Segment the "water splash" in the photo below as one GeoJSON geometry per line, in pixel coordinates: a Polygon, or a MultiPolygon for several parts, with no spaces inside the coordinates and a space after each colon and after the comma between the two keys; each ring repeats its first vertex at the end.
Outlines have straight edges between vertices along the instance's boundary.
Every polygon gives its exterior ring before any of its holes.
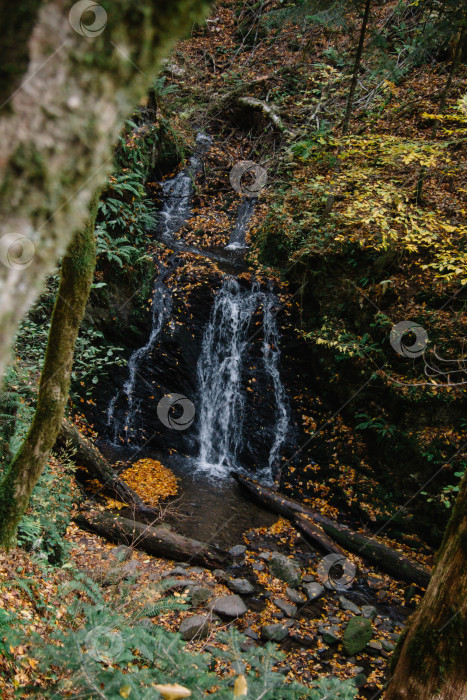
{"type": "Polygon", "coordinates": [[[246,234],[250,220],[252,216],[257,202],[257,198],[252,198],[245,197],[241,201],[238,208],[235,226],[230,236],[228,245],[225,248],[225,250],[244,250],[248,248],[245,242],[246,234]]]}

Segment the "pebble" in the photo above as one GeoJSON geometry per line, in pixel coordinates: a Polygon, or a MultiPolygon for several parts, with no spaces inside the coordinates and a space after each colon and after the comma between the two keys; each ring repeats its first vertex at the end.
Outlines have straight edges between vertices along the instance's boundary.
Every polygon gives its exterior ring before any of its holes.
{"type": "Polygon", "coordinates": [[[339,603],[342,610],[348,611],[354,614],[355,615],[360,615],[361,613],[361,609],[355,604],[354,603],[343,596],[339,596],[339,603]]]}
{"type": "Polygon", "coordinates": [[[253,570],[258,571],[264,571],[265,569],[265,565],[259,562],[256,562],[251,565],[253,570]]]}
{"type": "Polygon", "coordinates": [[[237,595],[233,595],[231,596],[224,596],[215,599],[212,605],[212,610],[222,617],[233,618],[241,617],[243,615],[247,612],[247,607],[241,598],[237,595]]]}
{"type": "Polygon", "coordinates": [[[364,605],[361,607],[362,615],[367,619],[371,619],[375,616],[376,612],[376,608],[374,606],[368,605],[364,605]]]}
{"type": "Polygon", "coordinates": [[[259,640],[260,637],[259,636],[251,627],[249,627],[245,629],[243,633],[248,637],[251,639],[255,640],[259,640]]]}
{"type": "Polygon", "coordinates": [[[195,574],[201,574],[205,571],[200,567],[190,567],[188,571],[188,573],[195,574]]]}
{"type": "Polygon", "coordinates": [[[268,551],[263,551],[265,552],[262,552],[258,555],[260,559],[267,561],[269,561],[272,555],[272,553],[268,551]]]}
{"type": "Polygon", "coordinates": [[[209,617],[204,615],[196,615],[184,618],[179,628],[179,632],[183,639],[186,641],[190,640],[197,636],[201,638],[207,637],[209,633],[209,617]]]}
{"type": "Polygon", "coordinates": [[[367,645],[365,649],[368,653],[373,655],[377,655],[382,651],[383,647],[382,647],[381,643],[380,643],[376,641],[370,641],[367,645]]]}
{"type": "Polygon", "coordinates": [[[265,640],[278,642],[284,640],[288,636],[289,632],[287,627],[282,624],[278,623],[276,624],[266,625],[261,628],[261,635],[265,640]]]}

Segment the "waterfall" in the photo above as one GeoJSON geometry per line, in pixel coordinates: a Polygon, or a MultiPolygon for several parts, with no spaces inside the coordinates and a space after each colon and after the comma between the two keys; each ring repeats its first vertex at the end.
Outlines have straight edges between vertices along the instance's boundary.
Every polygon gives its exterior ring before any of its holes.
{"type": "Polygon", "coordinates": [[[238,208],[235,226],[230,236],[228,245],[224,248],[227,250],[233,250],[244,249],[248,247],[245,243],[245,237],[249,222],[252,216],[257,200],[256,198],[252,198],[244,197],[241,201],[238,208]]]}
{"type": "Polygon", "coordinates": [[[289,417],[288,404],[285,390],[281,380],[279,364],[280,360],[280,337],[273,310],[275,297],[271,294],[264,300],[263,323],[264,330],[263,351],[264,362],[266,370],[270,376],[273,384],[276,403],[276,424],[274,441],[269,454],[268,465],[271,473],[273,473],[278,463],[280,449],[286,437],[289,424],[289,417]]]}
{"type": "Polygon", "coordinates": [[[140,408],[139,403],[135,395],[135,389],[137,378],[143,379],[139,373],[142,362],[151,351],[155,344],[166,322],[170,317],[172,305],[171,293],[164,283],[169,270],[164,267],[157,277],[154,287],[151,309],[151,329],[149,338],[145,345],[134,351],[128,362],[128,377],[123,386],[122,391],[117,392],[110,402],[107,412],[107,425],[113,430],[113,442],[116,443],[119,435],[123,433],[124,442],[131,445],[138,436],[137,421],[140,408]],[[119,415],[125,409],[125,417],[122,421],[116,414],[116,405],[124,396],[123,408],[118,411],[119,415]]]}
{"type": "Polygon", "coordinates": [[[196,136],[196,146],[188,166],[174,177],[161,183],[164,199],[163,207],[159,215],[162,241],[169,242],[173,240],[173,234],[177,232],[189,217],[194,179],[201,169],[203,162],[202,158],[211,145],[211,138],[205,134],[201,133],[196,136]]]}
{"type": "Polygon", "coordinates": [[[242,372],[247,349],[250,343],[248,332],[253,315],[259,306],[263,306],[264,323],[263,328],[264,338],[262,351],[265,371],[269,375],[273,385],[277,416],[273,442],[269,456],[269,478],[278,458],[280,448],[285,438],[288,425],[288,413],[285,391],[281,382],[279,370],[279,336],[273,312],[274,294],[261,292],[256,282],[250,290],[242,290],[236,280],[228,278],[216,298],[203,338],[201,354],[198,363],[198,373],[200,404],[199,425],[199,446],[198,467],[216,476],[222,476],[232,467],[238,468],[236,461],[243,442],[243,419],[245,396],[242,387],[242,372]]]}

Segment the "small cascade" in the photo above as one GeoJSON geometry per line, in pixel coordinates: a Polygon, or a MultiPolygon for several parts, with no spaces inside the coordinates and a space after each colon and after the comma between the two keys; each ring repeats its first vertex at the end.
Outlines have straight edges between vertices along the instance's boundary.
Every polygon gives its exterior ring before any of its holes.
{"type": "Polygon", "coordinates": [[[245,242],[247,228],[254,211],[257,200],[256,198],[243,197],[238,208],[235,226],[230,236],[228,245],[224,248],[227,250],[240,250],[248,248],[245,242]]]}
{"type": "Polygon", "coordinates": [[[223,476],[233,467],[238,468],[237,460],[242,447],[244,435],[243,424],[245,393],[242,384],[244,363],[250,341],[249,330],[253,315],[259,306],[263,305],[264,323],[263,361],[265,370],[272,382],[276,404],[277,424],[274,429],[274,441],[269,453],[269,478],[277,462],[280,448],[285,438],[288,425],[288,415],[285,391],[281,382],[279,370],[279,336],[273,313],[274,294],[260,291],[258,284],[254,284],[250,290],[243,290],[235,279],[228,278],[216,298],[204,335],[198,366],[199,394],[200,398],[198,467],[214,476],[223,476]]]}
{"type": "Polygon", "coordinates": [[[138,415],[140,408],[139,403],[135,395],[135,388],[141,365],[154,346],[165,324],[170,318],[172,306],[172,300],[170,290],[166,287],[165,281],[168,271],[165,267],[159,274],[156,280],[153,291],[151,322],[151,331],[147,343],[133,352],[128,362],[128,378],[125,382],[122,389],[112,399],[107,410],[107,424],[113,432],[113,442],[116,443],[120,435],[126,444],[134,444],[138,437],[138,415]],[[124,419],[120,418],[123,413],[124,419]]]}
{"type": "Polygon", "coordinates": [[[211,145],[211,138],[205,134],[201,133],[196,136],[196,146],[188,166],[174,177],[161,183],[164,199],[163,207],[159,215],[160,219],[160,234],[163,242],[172,242],[173,234],[178,231],[189,217],[194,180],[196,176],[202,169],[203,157],[211,145]]]}
{"type": "Polygon", "coordinates": [[[275,297],[271,293],[266,298],[264,302],[263,321],[264,332],[263,351],[264,362],[266,370],[270,376],[273,384],[276,404],[276,424],[274,441],[269,454],[268,466],[271,474],[273,473],[278,465],[280,449],[286,437],[289,424],[289,414],[287,398],[285,390],[281,380],[280,371],[280,335],[277,327],[275,315],[273,310],[275,297]]]}

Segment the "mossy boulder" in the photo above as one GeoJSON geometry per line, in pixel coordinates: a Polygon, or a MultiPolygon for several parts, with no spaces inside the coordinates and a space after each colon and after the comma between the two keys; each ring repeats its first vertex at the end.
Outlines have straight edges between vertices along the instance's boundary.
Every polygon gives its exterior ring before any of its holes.
{"type": "Polygon", "coordinates": [[[371,623],[368,619],[361,617],[352,617],[349,622],[348,625],[343,634],[342,640],[344,651],[348,656],[352,656],[362,651],[371,639],[373,632],[371,623]]]}

